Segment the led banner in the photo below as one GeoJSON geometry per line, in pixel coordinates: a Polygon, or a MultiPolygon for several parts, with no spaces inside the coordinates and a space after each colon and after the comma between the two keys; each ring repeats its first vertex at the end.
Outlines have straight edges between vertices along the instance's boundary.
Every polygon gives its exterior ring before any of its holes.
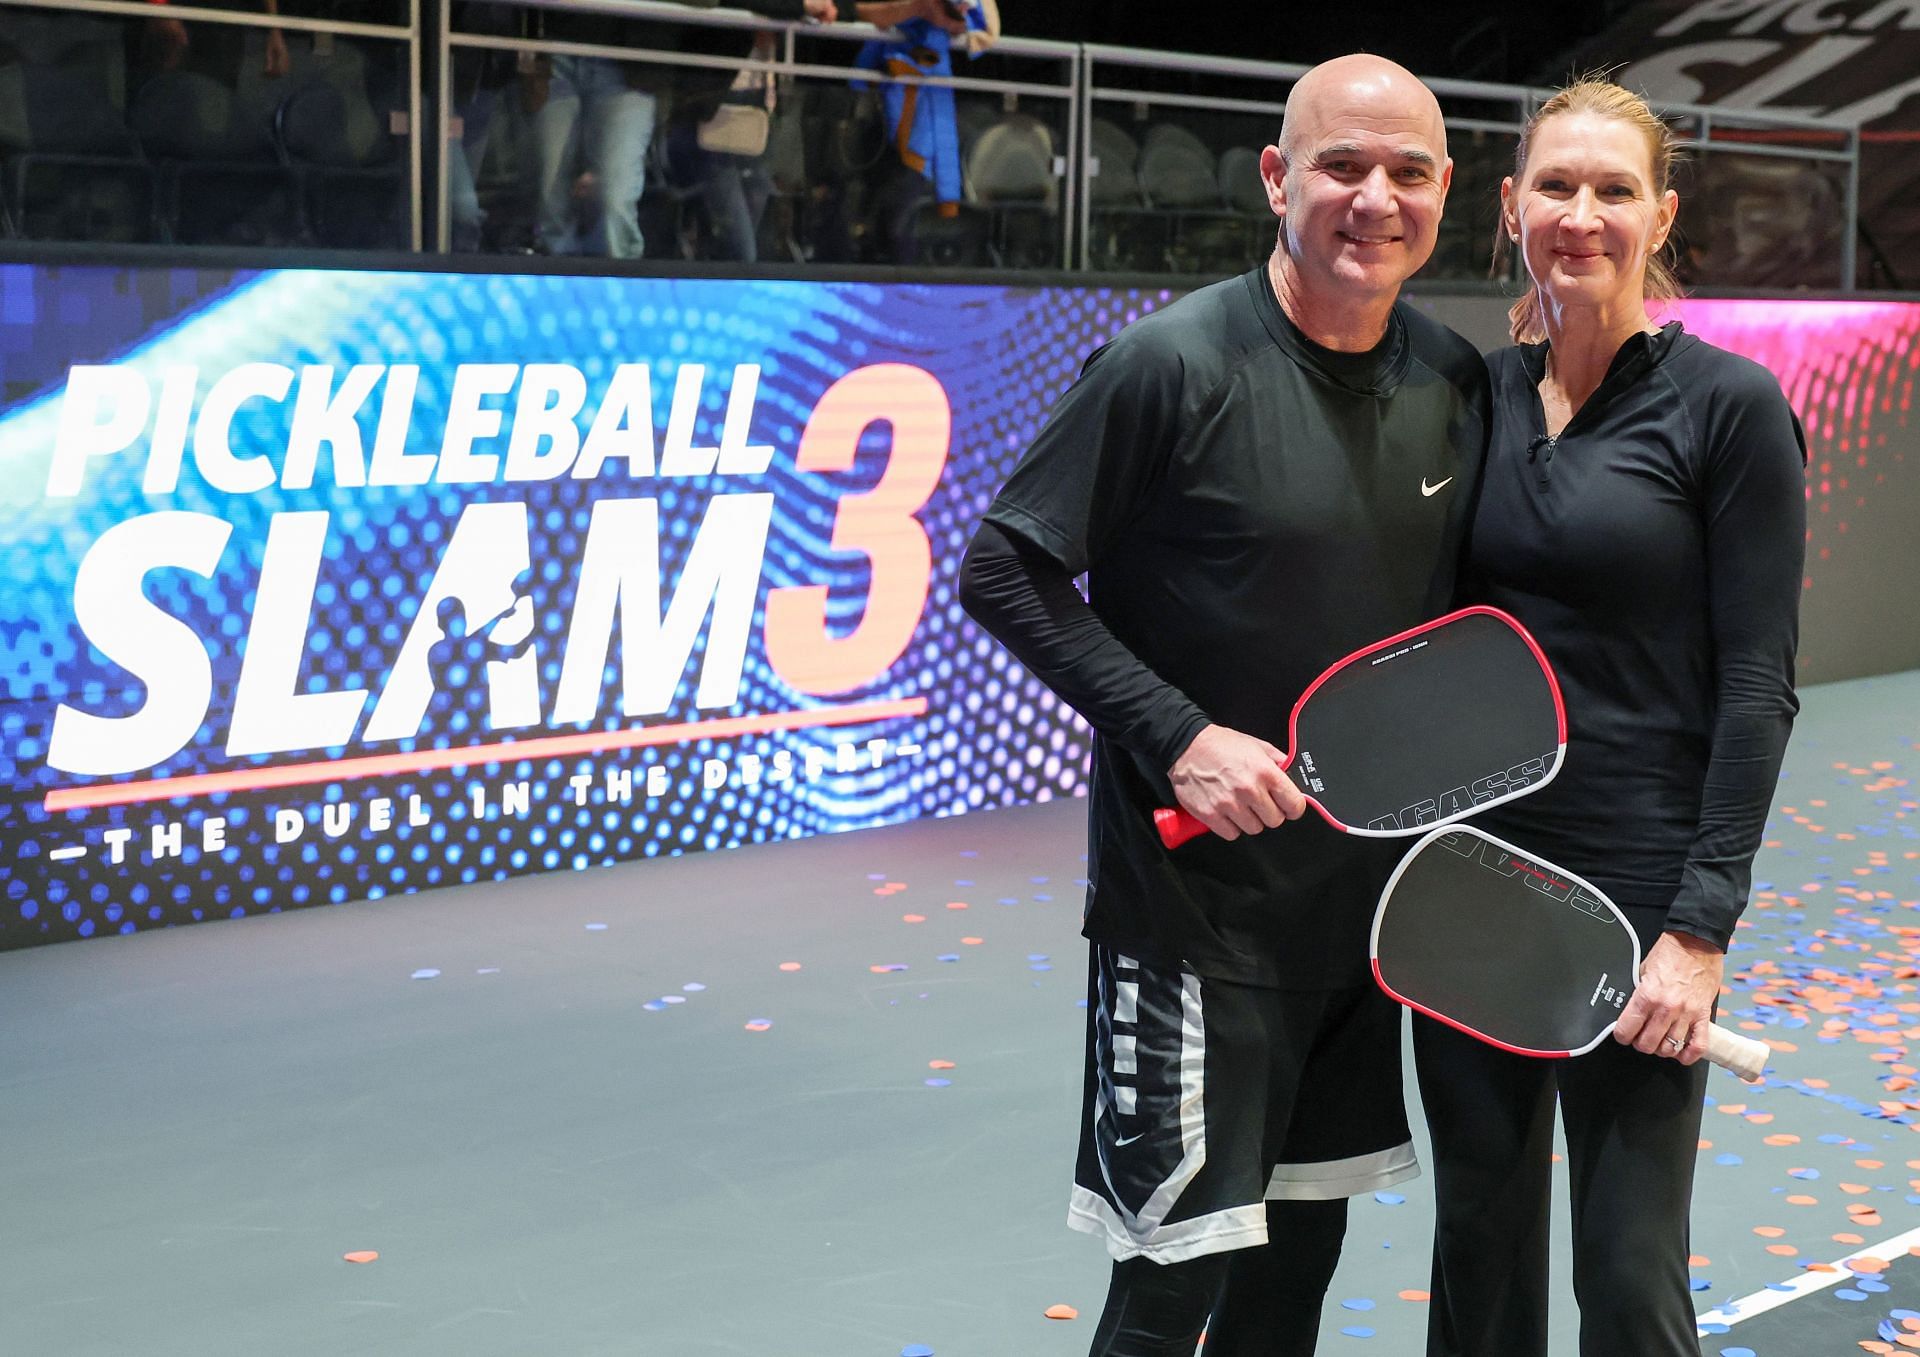
{"type": "MultiPolygon", "coordinates": [[[[1089,740],[1080,722],[960,613],[955,576],[970,530],[1088,351],[1174,294],[1098,289],[320,271],[0,266],[0,948],[860,827],[1081,792],[1089,740]]],[[[1909,547],[1913,482],[1905,452],[1920,306],[1708,301],[1681,308],[1691,327],[1772,367],[1805,419],[1814,449],[1808,604],[1902,585],[1871,565],[1909,547]]],[[[1837,666],[1854,640],[1827,630],[1808,660],[1837,666]]]]}
{"type": "Polygon", "coordinates": [[[1079,791],[1084,779],[1085,731],[959,612],[954,574],[969,530],[1086,350],[1163,296],[994,288],[303,271],[235,275],[201,271],[7,267],[0,274],[8,406],[0,415],[0,545],[7,577],[0,624],[0,945],[14,945],[871,825],[1079,791]]]}

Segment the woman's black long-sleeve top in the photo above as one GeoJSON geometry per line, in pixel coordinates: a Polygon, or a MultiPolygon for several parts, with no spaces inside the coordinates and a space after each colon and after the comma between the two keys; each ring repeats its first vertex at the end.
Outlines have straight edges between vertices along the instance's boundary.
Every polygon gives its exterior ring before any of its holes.
{"type": "Polygon", "coordinates": [[[1623,907],[1646,946],[1665,929],[1695,935],[1725,949],[1742,909],[1797,703],[1793,683],[1805,535],[1805,438],[1774,377],[1759,365],[1706,343],[1675,324],[1625,343],[1600,386],[1557,437],[1548,438],[1538,390],[1548,346],[1527,344],[1491,355],[1493,430],[1464,583],[1468,598],[1513,612],[1538,639],[1558,674],[1567,706],[1569,745],[1559,776],[1544,789],[1488,813],[1484,827],[1591,880],[1623,907]]]}

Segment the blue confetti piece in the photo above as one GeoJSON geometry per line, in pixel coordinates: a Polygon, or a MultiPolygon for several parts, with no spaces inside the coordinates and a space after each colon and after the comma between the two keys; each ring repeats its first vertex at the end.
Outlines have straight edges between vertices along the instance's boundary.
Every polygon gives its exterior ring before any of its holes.
{"type": "Polygon", "coordinates": [[[1710,1289],[1712,1284],[1704,1278],[1692,1278],[1690,1281],[1690,1289],[1695,1292],[1703,1292],[1710,1289]]]}
{"type": "Polygon", "coordinates": [[[586,931],[607,931],[608,925],[603,922],[590,922],[585,925],[586,931]]]}
{"type": "Polygon", "coordinates": [[[1340,1331],[1343,1335],[1356,1338],[1372,1338],[1375,1334],[1375,1330],[1369,1326],[1344,1326],[1340,1331]]]}
{"type": "Polygon", "coordinates": [[[1375,1307],[1375,1303],[1371,1298],[1348,1298],[1341,1302],[1342,1308],[1355,1311],[1372,1311],[1375,1307]]]}
{"type": "Polygon", "coordinates": [[[648,1011],[658,1012],[665,1010],[666,1005],[657,1000],[644,1003],[643,1008],[648,1011]]]}
{"type": "Polygon", "coordinates": [[[1784,1292],[1791,1292],[1796,1289],[1788,1283],[1772,1282],[1765,1285],[1764,1289],[1771,1291],[1784,1292]]]}
{"type": "Polygon", "coordinates": [[[682,986],[683,991],[689,993],[696,993],[706,991],[707,985],[697,982],[690,982],[682,986]]]}
{"type": "Polygon", "coordinates": [[[921,1344],[909,1344],[901,1350],[900,1357],[935,1357],[934,1348],[921,1344]]]}
{"type": "Polygon", "coordinates": [[[438,978],[442,974],[440,970],[432,968],[423,968],[413,972],[410,978],[418,980],[438,978]]]}
{"type": "Polygon", "coordinates": [[[936,959],[941,962],[950,963],[957,962],[960,958],[958,954],[941,954],[936,959]]]}
{"type": "Polygon", "coordinates": [[[1703,1333],[1709,1335],[1720,1335],[1730,1332],[1731,1325],[1720,1321],[1701,1322],[1698,1326],[1703,1333]]]}
{"type": "Polygon", "coordinates": [[[1920,1319],[1920,1311],[1908,1309],[1896,1309],[1890,1312],[1893,1319],[1897,1320],[1920,1319]]]}
{"type": "Polygon", "coordinates": [[[1818,1137],[1819,1143],[1832,1145],[1839,1144],[1848,1144],[1852,1138],[1835,1133],[1828,1133],[1818,1137]]]}
{"type": "Polygon", "coordinates": [[[1821,1176],[1818,1170],[1809,1168],[1798,1168],[1789,1170],[1789,1176],[1798,1179],[1810,1181],[1818,1180],[1821,1176]]]}
{"type": "Polygon", "coordinates": [[[1741,1156],[1729,1153],[1724,1153],[1716,1156],[1715,1163],[1724,1166],[1736,1166],[1742,1164],[1743,1160],[1741,1156]]]}
{"type": "Polygon", "coordinates": [[[1041,962],[1030,965],[1029,969],[1038,972],[1052,971],[1053,967],[1050,963],[1041,962]]]}
{"type": "Polygon", "coordinates": [[[1720,1350],[1720,1357],[1758,1357],[1752,1348],[1741,1347],[1728,1347],[1720,1350]]]}
{"type": "Polygon", "coordinates": [[[1863,1302],[1868,1298],[1866,1293],[1852,1288],[1839,1288],[1834,1293],[1838,1299],[1851,1302],[1863,1302]]]}
{"type": "Polygon", "coordinates": [[[1029,954],[1027,960],[1031,962],[1042,962],[1050,959],[1048,954],[1029,954]]]}
{"type": "Polygon", "coordinates": [[[1855,1283],[1855,1287],[1864,1292],[1875,1294],[1881,1294],[1890,1290],[1889,1284],[1874,1278],[1858,1278],[1855,1283]]]}
{"type": "Polygon", "coordinates": [[[1374,1200],[1384,1205],[1397,1205],[1404,1204],[1407,1198],[1403,1195],[1391,1192],[1382,1191],[1374,1193],[1374,1200]]]}
{"type": "Polygon", "coordinates": [[[924,1081],[927,1086],[937,1088],[942,1088],[950,1086],[952,1081],[946,1078],[932,1077],[924,1081]]]}
{"type": "Polygon", "coordinates": [[[1019,903],[1017,898],[1008,897],[999,899],[998,903],[1004,906],[1013,906],[1019,903]]]}

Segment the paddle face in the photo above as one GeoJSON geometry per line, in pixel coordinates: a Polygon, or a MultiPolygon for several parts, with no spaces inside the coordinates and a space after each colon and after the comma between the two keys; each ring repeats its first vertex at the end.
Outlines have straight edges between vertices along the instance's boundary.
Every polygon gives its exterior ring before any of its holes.
{"type": "MultiPolygon", "coordinates": [[[[1473,606],[1367,647],[1329,668],[1301,695],[1291,715],[1288,772],[1321,815],[1337,829],[1371,838],[1417,834],[1545,786],[1558,770],[1567,735],[1559,687],[1542,652],[1518,622],[1496,609],[1473,606]]],[[[1156,811],[1163,841],[1171,848],[1207,830],[1185,811],[1156,811]]]]}
{"type": "Polygon", "coordinates": [[[1372,958],[1377,981],[1390,996],[1495,1046],[1528,1055],[1565,1056],[1588,1052],[1610,1033],[1637,981],[1640,959],[1638,941],[1621,912],[1592,885],[1471,827],[1433,832],[1413,848],[1390,879],[1375,917],[1372,958]]]}
{"type": "Polygon", "coordinates": [[[1538,647],[1516,621],[1495,609],[1469,608],[1359,652],[1326,672],[1303,694],[1293,713],[1290,773],[1330,822],[1351,832],[1371,836],[1406,835],[1446,823],[1543,786],[1556,773],[1565,743],[1565,719],[1556,683],[1538,647]]]}

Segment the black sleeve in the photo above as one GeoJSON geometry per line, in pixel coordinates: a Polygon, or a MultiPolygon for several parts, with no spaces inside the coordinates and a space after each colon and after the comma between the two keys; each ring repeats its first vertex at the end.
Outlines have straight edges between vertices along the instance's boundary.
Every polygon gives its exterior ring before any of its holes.
{"type": "Polygon", "coordinates": [[[1770,373],[1743,361],[1731,380],[1707,394],[1704,403],[1704,504],[1716,699],[1711,749],[1699,821],[1666,926],[1726,947],[1747,900],[1753,856],[1759,847],[1797,705],[1794,678],[1805,534],[1804,433],[1770,373]]]}
{"type": "Polygon", "coordinates": [[[1184,363],[1175,339],[1144,324],[1131,328],[1089,356],[1079,377],[1055,404],[1039,434],[984,517],[1046,551],[1072,578],[1096,563],[1156,487],[1180,435],[1184,363]]]}
{"type": "Polygon", "coordinates": [[[966,552],[960,573],[960,599],[967,612],[1103,735],[1150,760],[1161,769],[1170,768],[1209,720],[1190,700],[1151,671],[1116,638],[1076,590],[1071,573],[1047,551],[988,520],[980,526],[966,552]]]}

